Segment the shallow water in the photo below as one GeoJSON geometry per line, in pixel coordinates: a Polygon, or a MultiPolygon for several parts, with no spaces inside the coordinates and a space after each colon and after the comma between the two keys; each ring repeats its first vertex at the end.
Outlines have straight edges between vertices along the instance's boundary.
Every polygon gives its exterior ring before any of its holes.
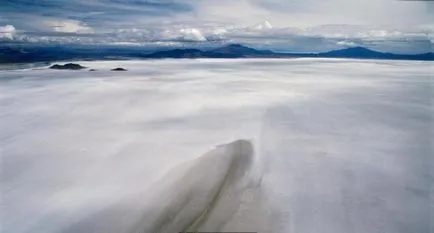
{"type": "MultiPolygon", "coordinates": [[[[98,71],[61,71],[44,69],[11,71],[0,71],[0,133],[1,153],[2,225],[4,232],[102,232],[142,232],[155,226],[163,211],[173,209],[181,199],[174,195],[160,196],[168,200],[151,201],[154,195],[183,187],[183,194],[194,193],[192,200],[202,204],[201,210],[178,211],[173,217],[182,222],[188,222],[204,209],[208,209],[206,194],[215,197],[218,180],[226,169],[214,169],[216,176],[209,176],[209,171],[194,161],[211,161],[201,156],[217,146],[240,139],[248,139],[254,147],[252,166],[245,178],[236,178],[239,189],[232,189],[235,197],[219,199],[219,205],[213,205],[214,217],[207,218],[208,223],[200,222],[204,230],[245,231],[265,231],[272,222],[272,232],[346,232],[426,233],[433,228],[430,218],[433,208],[429,204],[433,197],[430,189],[433,179],[430,169],[433,165],[432,155],[433,109],[432,68],[428,62],[309,59],[274,60],[206,60],[127,61],[79,62],[98,71]],[[197,174],[173,183],[178,168],[183,168],[183,174],[197,174]],[[109,72],[114,67],[126,67],[128,72],[109,72]],[[252,203],[241,205],[246,195],[252,203]],[[255,187],[251,195],[242,193],[255,187]],[[201,192],[197,187],[208,187],[201,192]],[[230,211],[224,206],[234,206],[230,211]]],[[[176,228],[173,221],[166,221],[166,228],[158,228],[161,233],[176,228]]],[[[226,161],[222,155],[217,161],[226,161]]]]}

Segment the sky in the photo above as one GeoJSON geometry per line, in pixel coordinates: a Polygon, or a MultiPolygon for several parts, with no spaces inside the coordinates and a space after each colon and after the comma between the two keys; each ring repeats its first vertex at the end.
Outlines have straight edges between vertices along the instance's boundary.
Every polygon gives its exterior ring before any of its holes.
{"type": "Polygon", "coordinates": [[[433,51],[434,35],[434,1],[362,0],[37,0],[1,0],[0,5],[0,42],[8,42],[64,44],[143,45],[191,46],[200,44],[241,43],[258,47],[282,51],[305,52],[320,51],[357,46],[362,46],[382,51],[408,53],[417,53],[433,51]]]}

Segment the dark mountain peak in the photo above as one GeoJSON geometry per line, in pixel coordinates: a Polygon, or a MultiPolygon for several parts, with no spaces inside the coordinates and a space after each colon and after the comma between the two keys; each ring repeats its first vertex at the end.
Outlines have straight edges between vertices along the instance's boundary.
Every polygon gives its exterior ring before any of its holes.
{"type": "Polygon", "coordinates": [[[359,46],[354,46],[356,47],[351,47],[344,49],[341,50],[357,51],[374,51],[367,48],[359,46]]]}
{"type": "Polygon", "coordinates": [[[268,51],[259,50],[252,48],[239,44],[230,44],[223,47],[222,47],[209,51],[210,52],[217,54],[225,54],[233,56],[237,55],[241,57],[245,56],[260,55],[268,54],[272,54],[273,52],[266,50],[268,51]]]}
{"type": "Polygon", "coordinates": [[[328,52],[316,54],[313,56],[318,57],[341,58],[348,58],[371,59],[385,59],[406,60],[434,60],[434,57],[432,53],[418,54],[409,55],[401,54],[385,53],[377,51],[372,50],[364,47],[351,47],[345,49],[335,50],[328,52]]]}
{"type": "Polygon", "coordinates": [[[252,50],[256,50],[255,49],[244,46],[240,44],[228,44],[228,45],[212,50],[213,51],[224,51],[222,50],[226,51],[230,50],[235,51],[244,51],[248,50],[248,51],[252,50]]]}
{"type": "Polygon", "coordinates": [[[364,47],[351,47],[349,48],[342,49],[338,50],[335,50],[324,53],[321,53],[318,55],[323,56],[330,56],[349,57],[354,57],[367,58],[376,57],[385,54],[380,52],[374,51],[364,47]]]}
{"type": "Polygon", "coordinates": [[[229,44],[224,47],[238,48],[249,48],[240,44],[229,44]]]}
{"type": "Polygon", "coordinates": [[[351,47],[343,49],[329,51],[328,53],[342,52],[351,53],[379,53],[379,52],[371,50],[367,48],[359,46],[355,47],[351,47]]]}

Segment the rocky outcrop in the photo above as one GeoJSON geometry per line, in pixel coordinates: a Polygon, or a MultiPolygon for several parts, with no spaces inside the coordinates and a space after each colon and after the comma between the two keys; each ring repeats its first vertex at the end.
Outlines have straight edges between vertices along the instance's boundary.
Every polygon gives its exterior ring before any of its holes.
{"type": "Polygon", "coordinates": [[[111,71],[127,71],[127,69],[121,68],[113,68],[115,69],[111,69],[111,71]]]}
{"type": "Polygon", "coordinates": [[[72,63],[68,63],[63,65],[55,64],[49,67],[50,69],[67,70],[77,70],[86,69],[86,67],[82,66],[79,64],[72,63]]]}

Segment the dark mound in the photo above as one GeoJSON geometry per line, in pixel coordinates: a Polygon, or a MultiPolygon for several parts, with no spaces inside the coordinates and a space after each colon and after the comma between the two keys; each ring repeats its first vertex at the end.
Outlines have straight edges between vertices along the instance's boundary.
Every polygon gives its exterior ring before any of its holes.
{"type": "Polygon", "coordinates": [[[72,63],[68,63],[64,65],[61,65],[57,64],[50,66],[52,67],[48,67],[51,69],[68,70],[79,70],[87,68],[78,64],[72,63]]]}
{"type": "Polygon", "coordinates": [[[126,69],[122,68],[115,68],[110,71],[128,71],[126,69]]]}
{"type": "Polygon", "coordinates": [[[90,69],[89,71],[94,72],[92,71],[96,71],[96,69],[90,69]]]}

